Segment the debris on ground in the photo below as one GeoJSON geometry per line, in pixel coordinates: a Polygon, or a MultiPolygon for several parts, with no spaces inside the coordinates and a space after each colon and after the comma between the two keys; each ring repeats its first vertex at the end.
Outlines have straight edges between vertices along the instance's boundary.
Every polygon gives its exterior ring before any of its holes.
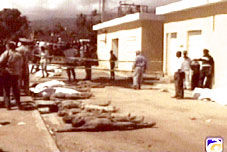
{"type": "Polygon", "coordinates": [[[28,101],[26,102],[21,102],[21,104],[20,109],[23,110],[33,110],[37,108],[37,107],[34,101],[28,101]]]}
{"type": "Polygon", "coordinates": [[[117,114],[118,110],[116,107],[109,105],[103,106],[88,104],[78,101],[62,101],[62,102],[58,104],[59,108],[58,115],[62,117],[63,121],[67,123],[72,125],[64,128],[58,129],[55,131],[60,132],[81,131],[99,131],[120,130],[126,130],[142,128],[152,127],[156,124],[153,122],[144,122],[144,117],[132,116],[134,115],[128,114],[122,114],[118,113],[117,114]]]}
{"type": "Polygon", "coordinates": [[[27,123],[23,122],[19,122],[19,123],[16,124],[18,125],[25,125],[27,123]]]}
{"type": "Polygon", "coordinates": [[[2,126],[10,124],[12,122],[5,120],[0,120],[0,125],[2,126]]]}
{"type": "Polygon", "coordinates": [[[103,88],[106,86],[100,83],[97,83],[89,81],[79,81],[77,84],[77,88],[103,88]]]}
{"type": "Polygon", "coordinates": [[[36,103],[38,110],[41,114],[45,114],[49,113],[58,112],[58,107],[55,101],[38,100],[36,100],[36,103]]]}
{"type": "Polygon", "coordinates": [[[204,122],[209,123],[213,120],[209,119],[208,119],[204,122]]]}
{"type": "Polygon", "coordinates": [[[196,120],[198,118],[194,117],[189,118],[192,120],[196,120]]]}
{"type": "Polygon", "coordinates": [[[165,88],[163,89],[161,89],[160,92],[167,92],[165,93],[169,92],[169,90],[165,88]]]}

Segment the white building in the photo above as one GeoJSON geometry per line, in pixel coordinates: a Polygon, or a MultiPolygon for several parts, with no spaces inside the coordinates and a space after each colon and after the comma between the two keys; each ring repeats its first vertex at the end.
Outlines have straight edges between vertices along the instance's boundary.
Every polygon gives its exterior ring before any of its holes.
{"type": "Polygon", "coordinates": [[[209,49],[212,57],[213,55],[215,62],[215,87],[227,87],[227,72],[226,68],[227,62],[227,55],[226,51],[227,37],[226,39],[227,31],[227,0],[183,0],[178,2],[177,2],[156,8],[156,14],[165,17],[164,30],[164,53],[163,57],[164,63],[163,69],[164,73],[168,76],[172,76],[176,51],[188,50],[189,57],[194,58],[200,58],[202,55],[202,50],[205,48],[209,49]]]}
{"type": "Polygon", "coordinates": [[[100,67],[105,69],[109,67],[110,50],[113,50],[118,59],[117,65],[116,66],[118,70],[132,71],[132,65],[135,60],[137,50],[141,50],[143,55],[145,55],[148,60],[148,68],[147,72],[151,73],[158,71],[162,71],[162,63],[163,55],[162,57],[163,43],[163,23],[160,17],[153,15],[145,13],[134,13],[136,14],[131,14],[98,24],[93,26],[93,30],[98,30],[97,45],[98,55],[98,59],[102,61],[99,62],[100,67]]]}

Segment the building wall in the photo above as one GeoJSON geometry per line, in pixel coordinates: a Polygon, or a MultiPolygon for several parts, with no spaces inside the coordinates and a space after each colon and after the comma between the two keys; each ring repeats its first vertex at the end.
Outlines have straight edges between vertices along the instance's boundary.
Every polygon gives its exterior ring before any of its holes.
{"type": "MultiPolygon", "coordinates": [[[[227,3],[218,3],[218,4],[206,6],[206,7],[197,8],[170,14],[166,15],[167,21],[164,25],[164,55],[163,57],[164,61],[164,65],[163,70],[167,76],[172,76],[173,72],[171,68],[174,68],[174,63],[169,60],[174,57],[176,51],[180,50],[180,51],[189,49],[191,47],[189,43],[189,32],[201,30],[201,35],[199,39],[200,41],[195,48],[200,48],[202,57],[202,49],[207,48],[210,50],[210,54],[214,57],[215,65],[215,87],[227,87],[227,71],[225,70],[225,66],[227,63],[226,43],[227,25],[227,3]],[[175,39],[171,39],[171,33],[177,33],[177,37],[175,39]],[[171,42],[173,46],[169,47],[171,42]]],[[[189,56],[190,58],[190,51],[189,56]]]]}
{"type": "Polygon", "coordinates": [[[215,16],[215,30],[212,41],[213,50],[213,55],[215,62],[215,86],[218,87],[222,87],[227,88],[227,72],[226,68],[227,62],[227,51],[226,47],[227,41],[226,42],[227,28],[227,14],[221,14],[215,16]]]}
{"type": "Polygon", "coordinates": [[[162,72],[163,64],[163,23],[162,21],[150,21],[146,20],[148,21],[142,21],[142,28],[143,26],[142,33],[142,54],[143,54],[147,57],[148,63],[148,70],[147,68],[148,73],[158,72],[162,72]]]}
{"type": "MultiPolygon", "coordinates": [[[[193,19],[175,22],[166,23],[164,26],[164,59],[163,57],[164,64],[163,68],[164,73],[170,76],[173,76],[174,72],[175,64],[174,59],[175,61],[175,55],[177,51],[181,51],[186,50],[190,47],[188,43],[189,36],[189,32],[197,31],[201,31],[201,39],[202,37],[201,43],[197,47],[201,48],[201,53],[197,53],[201,55],[202,55],[202,50],[203,48],[207,48],[209,49],[211,47],[209,42],[212,34],[213,32],[213,18],[211,17],[204,17],[206,18],[193,19]],[[176,32],[176,36],[175,40],[171,39],[171,35],[176,32]]],[[[189,57],[192,57],[192,52],[188,52],[189,57]]]]}
{"type": "Polygon", "coordinates": [[[117,62],[117,68],[120,70],[132,71],[132,65],[135,60],[135,54],[136,50],[141,50],[141,39],[142,31],[141,24],[138,22],[134,22],[130,24],[125,24],[115,27],[108,28],[99,32],[98,35],[98,56],[99,60],[104,60],[99,62],[100,68],[105,68],[109,69],[110,63],[109,65],[110,51],[112,48],[112,40],[114,39],[118,39],[118,54],[114,54],[118,57],[118,61],[124,61],[122,62],[117,62]]]}
{"type": "Polygon", "coordinates": [[[118,39],[119,46],[118,50],[118,54],[117,54],[119,62],[117,64],[117,69],[122,70],[131,71],[133,63],[135,60],[137,50],[141,50],[148,60],[148,68],[147,72],[152,73],[156,71],[162,71],[162,50],[163,36],[162,38],[163,32],[163,23],[159,21],[151,21],[145,20],[141,21],[136,21],[124,24],[117,26],[104,29],[99,31],[98,36],[98,58],[104,61],[100,61],[100,68],[104,68],[109,69],[109,63],[110,53],[109,53],[112,48],[112,39],[118,39]]]}

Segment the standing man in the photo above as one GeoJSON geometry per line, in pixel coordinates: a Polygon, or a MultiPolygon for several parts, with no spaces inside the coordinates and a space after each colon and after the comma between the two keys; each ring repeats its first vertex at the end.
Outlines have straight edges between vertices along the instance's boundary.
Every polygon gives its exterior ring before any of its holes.
{"type": "Polygon", "coordinates": [[[39,71],[40,60],[40,56],[41,50],[38,44],[38,42],[34,47],[34,49],[32,51],[32,64],[33,62],[32,66],[31,71],[30,70],[31,74],[33,73],[33,69],[35,69],[35,72],[39,71]]]}
{"type": "Polygon", "coordinates": [[[86,42],[81,41],[80,52],[80,56],[82,59],[82,63],[84,63],[83,65],[85,66],[85,70],[86,74],[85,80],[91,80],[92,76],[92,71],[91,67],[92,69],[91,62],[92,64],[91,58],[91,54],[90,45],[85,43],[86,42]]]}
{"type": "Polygon", "coordinates": [[[190,68],[191,63],[191,59],[188,57],[187,52],[188,51],[183,51],[183,59],[182,66],[182,70],[185,74],[184,85],[184,89],[190,89],[191,87],[191,66],[190,68]]]}
{"type": "Polygon", "coordinates": [[[202,67],[200,75],[200,87],[203,88],[210,88],[211,90],[212,86],[212,81],[214,74],[214,62],[213,57],[210,56],[209,51],[208,49],[204,49],[203,52],[203,57],[199,59],[196,59],[196,61],[202,61],[202,65],[201,65],[202,67]]]}
{"type": "Polygon", "coordinates": [[[9,110],[11,109],[10,100],[10,92],[12,87],[13,95],[20,110],[21,106],[20,97],[19,79],[20,71],[21,73],[22,58],[21,54],[16,51],[16,46],[13,42],[9,42],[6,46],[6,50],[7,49],[0,57],[0,65],[3,65],[3,68],[7,69],[3,77],[4,81],[3,83],[4,93],[4,99],[6,108],[9,110]]]}
{"type": "Polygon", "coordinates": [[[46,77],[48,77],[49,75],[47,71],[48,57],[49,56],[48,51],[46,48],[47,47],[41,46],[40,58],[40,62],[42,73],[42,78],[44,78],[45,77],[45,73],[46,73],[46,77]]]}
{"type": "MultiPolygon", "coordinates": [[[[3,81],[4,83],[3,77],[3,73],[1,67],[0,68],[0,96],[3,96],[3,81]]],[[[5,50],[5,44],[4,46],[3,41],[0,40],[0,56],[5,50]]]]}
{"type": "Polygon", "coordinates": [[[199,87],[200,72],[200,65],[198,61],[196,61],[192,60],[191,65],[192,74],[191,81],[191,90],[193,90],[197,87],[199,87]]]}
{"type": "Polygon", "coordinates": [[[134,65],[133,63],[133,67],[132,69],[134,70],[133,77],[133,88],[136,89],[141,89],[141,85],[143,77],[143,73],[145,73],[147,66],[147,61],[146,59],[143,55],[142,56],[140,51],[136,51],[136,57],[134,65]]]}
{"type": "Polygon", "coordinates": [[[117,59],[117,58],[114,54],[112,49],[110,52],[110,76],[111,74],[110,80],[114,80],[115,78],[115,74],[114,70],[115,66],[115,62],[117,59]]]}
{"type": "Polygon", "coordinates": [[[74,48],[70,48],[70,44],[68,43],[67,42],[66,49],[65,51],[64,49],[65,60],[67,65],[67,69],[68,81],[71,82],[71,73],[73,77],[73,81],[77,80],[76,79],[76,75],[74,69],[75,63],[76,63],[74,58],[75,58],[77,54],[76,55],[77,50],[74,48]]]}
{"type": "Polygon", "coordinates": [[[182,70],[182,65],[183,61],[181,57],[181,53],[179,50],[176,54],[176,67],[174,75],[175,89],[175,96],[173,96],[173,98],[182,99],[184,96],[184,79],[185,75],[183,71],[182,70]]]}
{"type": "Polygon", "coordinates": [[[27,96],[29,93],[29,71],[28,62],[31,57],[31,49],[32,41],[24,38],[20,38],[19,41],[21,42],[21,46],[16,50],[22,55],[23,61],[22,67],[21,82],[21,86],[24,90],[24,92],[27,96]]]}

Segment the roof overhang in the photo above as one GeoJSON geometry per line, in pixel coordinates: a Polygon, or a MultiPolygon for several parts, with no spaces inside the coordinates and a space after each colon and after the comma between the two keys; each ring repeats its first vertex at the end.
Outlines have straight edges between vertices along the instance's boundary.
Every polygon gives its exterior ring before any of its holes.
{"type": "Polygon", "coordinates": [[[163,15],[179,11],[183,11],[184,10],[193,8],[200,7],[208,5],[215,3],[227,1],[227,0],[183,0],[173,3],[171,3],[167,5],[161,6],[156,8],[156,15],[163,15]]]}
{"type": "Polygon", "coordinates": [[[104,22],[97,24],[93,26],[93,30],[100,30],[106,28],[117,26],[125,23],[129,23],[134,21],[143,20],[163,20],[163,17],[158,16],[154,14],[144,13],[134,13],[136,14],[131,14],[121,17],[117,18],[104,22]]]}

